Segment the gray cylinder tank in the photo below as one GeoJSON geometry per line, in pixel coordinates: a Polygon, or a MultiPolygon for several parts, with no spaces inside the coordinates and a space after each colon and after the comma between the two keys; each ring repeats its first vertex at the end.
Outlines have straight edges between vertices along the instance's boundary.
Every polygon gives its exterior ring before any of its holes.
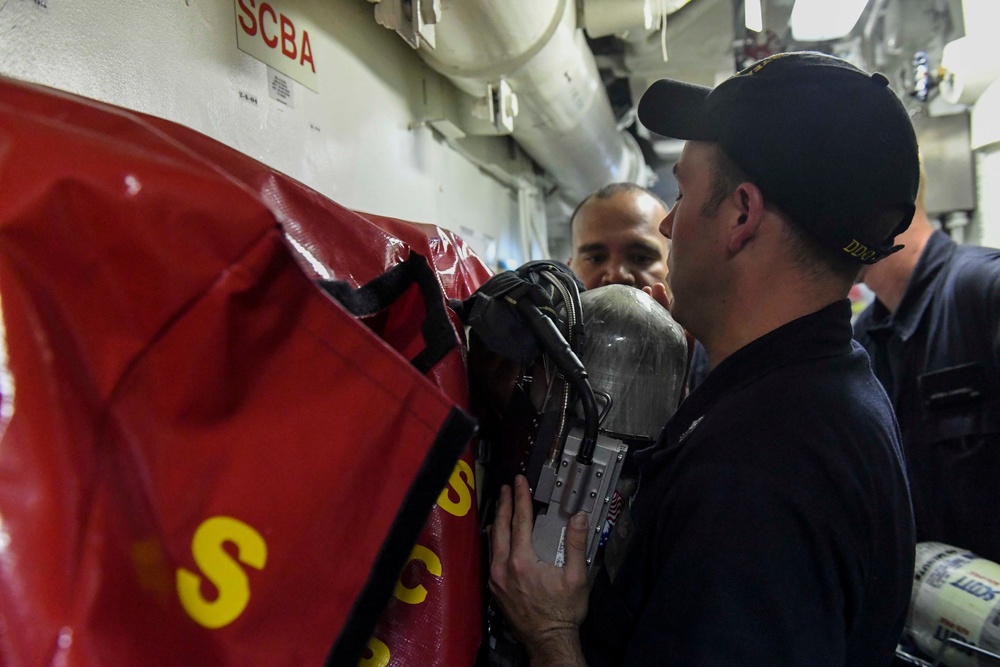
{"type": "Polygon", "coordinates": [[[682,396],[687,363],[687,343],[682,327],[674,321],[670,313],[650,296],[640,290],[622,285],[609,285],[582,292],[581,297],[585,335],[580,357],[588,372],[589,379],[594,390],[606,392],[612,396],[612,407],[601,425],[602,431],[619,438],[655,439],[676,409],[682,396]]]}

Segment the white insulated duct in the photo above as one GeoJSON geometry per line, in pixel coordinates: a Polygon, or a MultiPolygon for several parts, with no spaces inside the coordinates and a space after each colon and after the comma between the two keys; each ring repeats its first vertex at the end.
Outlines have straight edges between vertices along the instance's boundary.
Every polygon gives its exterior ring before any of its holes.
{"type": "Polygon", "coordinates": [[[622,33],[634,29],[649,31],[655,27],[656,19],[649,0],[587,0],[582,4],[583,12],[583,26],[589,36],[594,38],[622,33]]]}
{"type": "Polygon", "coordinates": [[[572,0],[442,0],[440,19],[436,25],[435,49],[418,49],[425,61],[469,94],[482,98],[488,85],[505,80],[517,96],[519,109],[512,135],[530,156],[551,174],[567,198],[578,201],[598,187],[617,181],[632,181],[645,184],[649,173],[635,139],[618,129],[593,56],[576,24],[576,3],[572,0]]]}

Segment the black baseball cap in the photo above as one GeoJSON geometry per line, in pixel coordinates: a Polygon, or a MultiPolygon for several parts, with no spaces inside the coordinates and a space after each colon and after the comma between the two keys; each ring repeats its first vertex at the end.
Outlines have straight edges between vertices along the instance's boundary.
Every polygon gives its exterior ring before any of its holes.
{"type": "Polygon", "coordinates": [[[717,142],[723,151],[740,166],[766,197],[827,247],[841,250],[863,264],[871,264],[901,248],[893,244],[896,235],[906,230],[913,216],[919,180],[919,164],[916,139],[908,114],[883,75],[867,73],[841,59],[815,52],[791,52],[773,55],[732,76],[713,89],[673,80],[658,80],[643,95],[638,106],[638,117],[649,130],[670,138],[717,142]],[[899,210],[900,223],[887,238],[876,238],[863,222],[878,212],[899,210]]]}

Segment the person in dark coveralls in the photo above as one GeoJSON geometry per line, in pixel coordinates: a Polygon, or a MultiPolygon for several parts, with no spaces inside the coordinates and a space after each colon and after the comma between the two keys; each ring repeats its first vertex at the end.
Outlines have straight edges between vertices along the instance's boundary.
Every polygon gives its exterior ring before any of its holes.
{"type": "Polygon", "coordinates": [[[637,453],[641,476],[638,494],[616,527],[590,592],[584,553],[586,517],[574,516],[566,532],[565,563],[560,569],[539,560],[531,545],[532,513],[529,489],[523,476],[503,490],[491,536],[490,586],[535,665],[888,666],[903,628],[913,576],[914,529],[897,428],[887,395],[871,372],[867,354],[852,338],[848,293],[862,265],[894,252],[893,239],[911,220],[918,183],[917,144],[907,113],[881,74],[870,75],[838,59],[820,54],[790,53],[769,57],[711,89],[665,80],[653,84],[639,103],[639,118],[651,131],[687,141],[675,170],[681,194],[660,227],[672,240],[669,280],[674,292],[672,314],[705,345],[713,370],[672,416],[656,445],[637,453]]]}
{"type": "Polygon", "coordinates": [[[1000,430],[1000,250],[955,244],[944,232],[934,230],[923,206],[922,188],[913,222],[898,240],[906,245],[902,251],[866,269],[861,277],[877,297],[855,322],[855,335],[871,356],[874,372],[888,392],[897,414],[911,484],[918,541],[939,541],[972,551],[981,556],[1000,563],[1000,430]]]}

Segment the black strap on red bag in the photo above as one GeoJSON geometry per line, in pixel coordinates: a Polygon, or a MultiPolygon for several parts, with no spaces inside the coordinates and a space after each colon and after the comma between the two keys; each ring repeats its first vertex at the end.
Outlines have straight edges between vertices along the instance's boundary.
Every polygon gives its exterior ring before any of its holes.
{"type": "Polygon", "coordinates": [[[388,538],[384,543],[361,594],[356,599],[349,616],[326,661],[326,667],[353,667],[357,665],[367,642],[393,594],[397,580],[419,535],[423,529],[430,509],[434,504],[442,488],[446,486],[450,473],[475,430],[475,422],[467,414],[454,407],[440,429],[419,473],[394,521],[388,538]]]}
{"type": "MultiPolygon", "coordinates": [[[[428,512],[447,483],[454,465],[475,431],[475,421],[456,407],[443,424],[402,506],[396,516],[390,532],[370,573],[362,593],[355,601],[347,621],[325,662],[327,666],[355,665],[394,591],[399,574],[424,527],[428,512]]],[[[412,365],[425,375],[460,343],[448,315],[440,285],[435,274],[423,256],[413,252],[410,257],[364,285],[355,289],[345,281],[319,280],[320,287],[379,335],[385,335],[384,326],[390,326],[387,313],[400,305],[412,287],[417,286],[423,305],[424,317],[419,327],[424,345],[423,349],[410,358],[412,365]]]]}
{"type": "Polygon", "coordinates": [[[440,286],[436,276],[424,257],[413,252],[409,258],[362,286],[355,289],[348,282],[332,280],[320,280],[319,285],[351,313],[360,318],[369,318],[383,312],[399,300],[412,285],[417,285],[424,302],[425,317],[421,327],[422,334],[426,347],[410,360],[413,366],[425,375],[447,354],[458,346],[458,341],[448,316],[440,286]]]}

